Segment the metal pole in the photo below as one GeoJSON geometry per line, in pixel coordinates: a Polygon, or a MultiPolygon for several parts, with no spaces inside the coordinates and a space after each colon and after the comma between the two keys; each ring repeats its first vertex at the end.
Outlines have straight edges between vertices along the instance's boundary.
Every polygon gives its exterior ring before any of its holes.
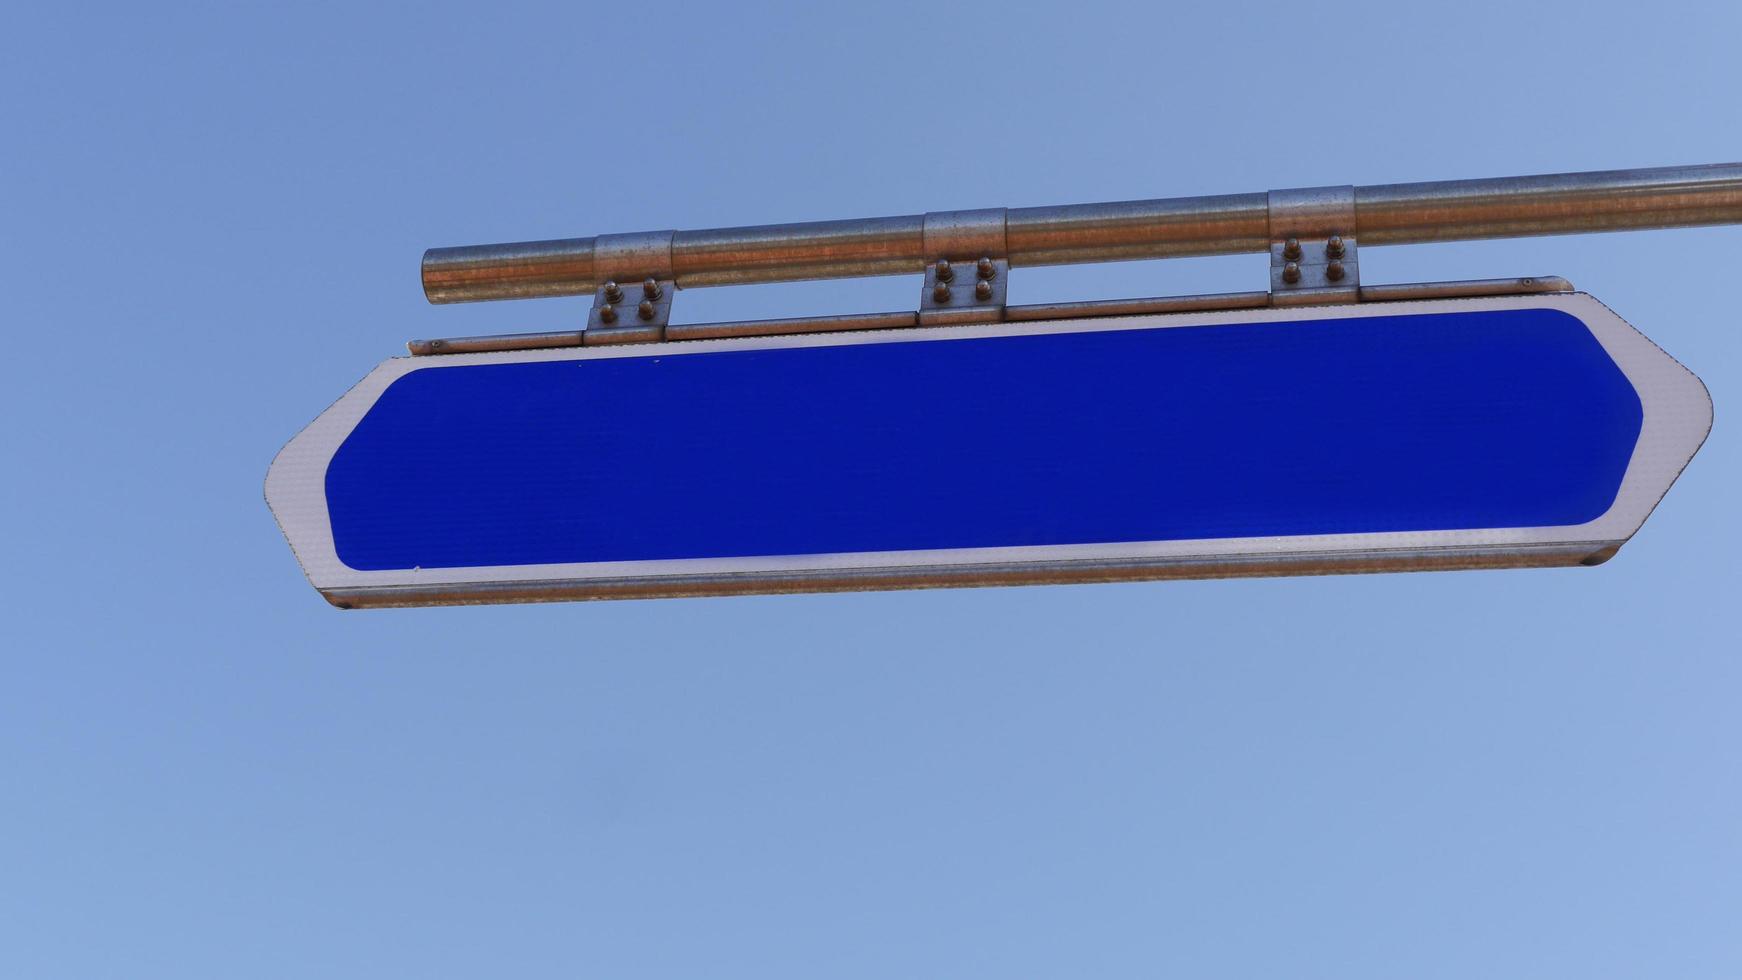
{"type": "MultiPolygon", "coordinates": [[[[689,287],[918,273],[936,258],[926,247],[968,214],[982,231],[1001,214],[1005,255],[1014,267],[1257,252],[1269,248],[1269,195],[1244,194],[833,221],[431,249],[424,254],[421,280],[430,303],[589,294],[605,279],[660,275],[689,287]]],[[[1363,246],[1742,223],[1742,163],[1355,187],[1356,235],[1363,246]]]]}

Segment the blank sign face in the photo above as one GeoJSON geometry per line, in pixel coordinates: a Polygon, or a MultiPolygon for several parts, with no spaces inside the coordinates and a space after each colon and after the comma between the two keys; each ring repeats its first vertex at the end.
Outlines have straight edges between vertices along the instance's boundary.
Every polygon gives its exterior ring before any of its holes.
{"type": "Polygon", "coordinates": [[[1683,467],[1710,425],[1710,407],[1700,383],[1589,296],[1565,295],[738,340],[391,360],[300,436],[275,466],[274,506],[318,587],[323,574],[359,597],[383,587],[410,601],[448,601],[488,584],[480,598],[581,596],[625,586],[637,594],[774,590],[928,583],[927,568],[969,584],[975,567],[996,571],[988,580],[1072,580],[1081,571],[1240,573],[1324,569],[1300,556],[1342,554],[1394,568],[1450,548],[1477,566],[1484,548],[1514,565],[1531,548],[1548,564],[1566,563],[1624,542],[1683,467]],[[308,517],[312,552],[291,526],[308,517]],[[535,582],[548,596],[500,586],[535,582]]]}

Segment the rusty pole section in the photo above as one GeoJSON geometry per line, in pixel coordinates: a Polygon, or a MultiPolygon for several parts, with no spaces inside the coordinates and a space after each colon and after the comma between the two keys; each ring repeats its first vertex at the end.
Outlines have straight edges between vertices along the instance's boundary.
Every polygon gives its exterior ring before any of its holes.
{"type": "MultiPolygon", "coordinates": [[[[979,255],[949,255],[949,243],[967,224],[982,230],[1001,222],[1004,257],[1015,267],[1258,252],[1270,247],[1270,193],[1256,193],[1048,207],[1000,209],[705,230],[648,232],[546,241],[431,249],[423,255],[422,282],[429,302],[439,303],[590,294],[606,279],[635,281],[650,275],[690,287],[918,273],[938,258],[971,260],[979,255]]],[[[1365,246],[1742,223],[1742,164],[1729,164],[1354,187],[1356,234],[1365,246]]]]}

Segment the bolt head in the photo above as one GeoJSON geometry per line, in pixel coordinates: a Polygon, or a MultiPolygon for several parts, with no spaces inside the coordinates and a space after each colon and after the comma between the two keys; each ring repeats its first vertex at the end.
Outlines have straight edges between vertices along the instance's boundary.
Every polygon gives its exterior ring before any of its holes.
{"type": "Polygon", "coordinates": [[[1336,282],[1341,281],[1345,275],[1345,270],[1343,264],[1339,261],[1332,261],[1327,266],[1325,272],[1326,277],[1329,281],[1336,282]]]}
{"type": "Polygon", "coordinates": [[[1285,241],[1283,252],[1283,257],[1287,260],[1292,262],[1298,260],[1302,254],[1302,248],[1297,238],[1290,238],[1285,241]]]}
{"type": "Polygon", "coordinates": [[[950,301],[951,295],[951,291],[946,282],[939,282],[933,287],[932,296],[935,303],[942,304],[946,304],[950,301]]]}
{"type": "Polygon", "coordinates": [[[612,324],[617,321],[618,315],[615,307],[611,304],[607,303],[599,308],[599,317],[601,322],[607,324],[612,324]]]}
{"type": "Polygon", "coordinates": [[[996,275],[996,267],[994,262],[988,257],[983,257],[976,263],[976,270],[978,278],[982,280],[991,280],[996,275]]]}
{"type": "Polygon", "coordinates": [[[989,300],[992,296],[993,291],[991,283],[985,280],[981,280],[976,284],[975,293],[977,299],[983,301],[989,300]]]}
{"type": "Polygon", "coordinates": [[[1326,249],[1326,255],[1330,258],[1334,259],[1343,257],[1345,250],[1345,246],[1343,240],[1340,235],[1331,235],[1327,242],[1326,249]]]}
{"type": "Polygon", "coordinates": [[[643,282],[642,287],[644,295],[648,299],[656,299],[660,298],[662,291],[660,284],[655,278],[648,278],[643,282]]]}
{"type": "Polygon", "coordinates": [[[645,299],[639,303],[637,310],[638,315],[641,320],[646,321],[651,320],[654,316],[656,310],[652,301],[645,299]]]}
{"type": "Polygon", "coordinates": [[[1300,267],[1297,262],[1291,261],[1285,264],[1282,275],[1284,282],[1291,284],[1297,283],[1301,277],[1300,267]]]}
{"type": "Polygon", "coordinates": [[[622,291],[618,283],[614,281],[606,281],[603,285],[603,291],[607,300],[612,303],[620,302],[622,298],[622,291]]]}
{"type": "Polygon", "coordinates": [[[935,275],[938,281],[945,283],[952,281],[954,277],[954,271],[949,260],[941,260],[936,263],[935,275]]]}

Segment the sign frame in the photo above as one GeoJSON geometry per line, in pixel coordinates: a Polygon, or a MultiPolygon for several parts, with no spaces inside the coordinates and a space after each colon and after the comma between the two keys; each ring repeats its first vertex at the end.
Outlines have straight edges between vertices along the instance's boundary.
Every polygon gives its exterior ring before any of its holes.
{"type": "Polygon", "coordinates": [[[1596,299],[1581,292],[1537,295],[1356,304],[975,325],[452,355],[439,358],[393,358],[381,364],[285,446],[267,471],[266,498],[311,582],[331,603],[342,608],[836,591],[1395,571],[1595,565],[1610,558],[1637,531],[1704,441],[1712,420],[1710,397],[1699,379],[1596,299]],[[683,356],[706,352],[942,341],[968,338],[1535,308],[1562,310],[1582,321],[1640,396],[1643,426],[1619,490],[1608,511],[1586,524],[1552,527],[1386,532],[728,558],[694,558],[545,565],[362,571],[345,566],[336,553],[325,495],[325,470],[339,447],[389,385],[410,372],[458,365],[683,356]]]}

